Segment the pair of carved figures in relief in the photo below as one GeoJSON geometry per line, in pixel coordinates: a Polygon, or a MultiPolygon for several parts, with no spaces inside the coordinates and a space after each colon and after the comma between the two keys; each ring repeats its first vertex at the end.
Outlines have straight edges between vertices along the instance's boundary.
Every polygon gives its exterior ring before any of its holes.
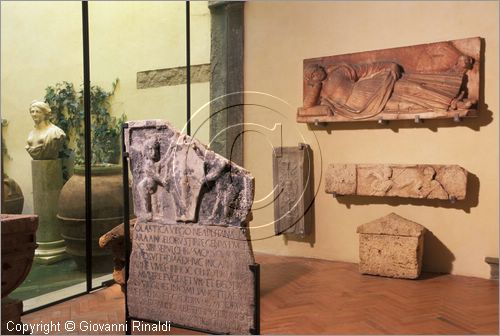
{"type": "Polygon", "coordinates": [[[331,115],[337,114],[354,119],[362,119],[374,117],[384,110],[388,112],[419,112],[437,110],[446,110],[467,109],[477,102],[464,98],[465,92],[462,87],[465,72],[472,67],[473,58],[461,55],[457,61],[456,66],[447,73],[426,74],[404,73],[402,68],[399,64],[390,62],[378,62],[366,64],[356,64],[340,63],[324,68],[318,65],[312,65],[305,69],[305,80],[307,84],[304,99],[304,108],[314,109],[316,105],[328,107],[331,115]]]}
{"type": "Polygon", "coordinates": [[[136,198],[134,199],[136,216],[148,221],[156,220],[168,223],[183,222],[217,225],[231,225],[238,226],[243,225],[246,221],[253,198],[253,180],[244,169],[233,164],[221,156],[207,149],[199,141],[175,131],[168,123],[161,124],[155,129],[140,126],[136,128],[132,128],[130,152],[136,198]]]}
{"type": "Polygon", "coordinates": [[[431,166],[427,166],[420,170],[416,170],[412,169],[408,170],[403,169],[397,172],[397,176],[394,176],[393,168],[388,165],[385,165],[377,169],[373,169],[368,172],[367,177],[372,177],[374,178],[370,184],[371,192],[371,196],[380,196],[391,195],[395,190],[398,194],[403,191],[415,198],[448,199],[448,194],[443,187],[440,182],[435,179],[436,173],[435,169],[431,166]]]}
{"type": "Polygon", "coordinates": [[[219,176],[227,164],[221,160],[216,160],[207,174],[203,171],[203,163],[205,159],[205,152],[194,143],[191,147],[185,146],[186,137],[178,139],[184,144],[172,143],[161,159],[160,157],[160,143],[158,139],[150,139],[145,142],[145,150],[143,171],[144,175],[137,185],[137,189],[139,198],[142,202],[142,209],[145,213],[145,219],[149,220],[153,220],[152,205],[152,195],[157,192],[159,186],[172,193],[175,206],[176,221],[191,222],[195,222],[195,212],[196,208],[193,203],[195,202],[201,188],[204,183],[209,183],[219,176]],[[186,167],[189,160],[191,168],[186,167]]]}

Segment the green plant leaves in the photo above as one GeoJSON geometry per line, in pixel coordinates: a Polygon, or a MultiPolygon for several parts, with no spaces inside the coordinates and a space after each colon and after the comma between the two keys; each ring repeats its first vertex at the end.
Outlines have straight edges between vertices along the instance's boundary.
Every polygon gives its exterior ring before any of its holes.
{"type": "MultiPolygon", "coordinates": [[[[73,150],[75,151],[75,164],[84,164],[84,121],[83,98],[83,88],[77,91],[72,83],[64,81],[53,86],[47,86],[45,94],[45,100],[52,109],[52,114],[51,121],[62,129],[68,136],[70,145],[66,144],[60,154],[61,159],[70,157],[73,150]]],[[[109,111],[111,106],[110,101],[116,90],[119,82],[118,77],[112,84],[112,91],[108,92],[96,85],[91,87],[90,101],[91,119],[91,149],[92,153],[91,164],[94,165],[114,163],[118,162],[120,149],[119,140],[122,126],[127,117],[123,114],[118,118],[111,116],[109,111]]]]}

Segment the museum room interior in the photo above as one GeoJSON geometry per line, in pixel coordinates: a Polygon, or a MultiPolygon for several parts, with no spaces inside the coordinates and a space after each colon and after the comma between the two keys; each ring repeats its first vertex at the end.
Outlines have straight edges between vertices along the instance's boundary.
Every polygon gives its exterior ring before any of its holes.
{"type": "Polygon", "coordinates": [[[222,1],[1,1],[1,160],[2,182],[1,224],[2,334],[393,334],[499,334],[498,287],[499,217],[499,1],[222,1]]]}

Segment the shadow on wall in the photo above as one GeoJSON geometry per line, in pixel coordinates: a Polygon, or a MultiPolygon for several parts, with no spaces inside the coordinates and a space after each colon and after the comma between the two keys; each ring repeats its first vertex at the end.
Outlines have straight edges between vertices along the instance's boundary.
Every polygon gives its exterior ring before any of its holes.
{"type": "Polygon", "coordinates": [[[409,205],[458,209],[470,214],[470,209],[476,207],[478,203],[480,184],[479,178],[475,174],[468,172],[467,191],[465,200],[458,200],[454,203],[446,200],[420,199],[409,198],[391,197],[365,196],[336,196],[337,200],[340,204],[344,204],[349,209],[353,205],[385,204],[390,206],[409,205]]]}
{"type": "Polygon", "coordinates": [[[425,234],[424,241],[424,247],[423,264],[422,269],[424,272],[443,273],[451,273],[453,266],[453,261],[455,260],[455,256],[431,231],[427,230],[425,234]]]}

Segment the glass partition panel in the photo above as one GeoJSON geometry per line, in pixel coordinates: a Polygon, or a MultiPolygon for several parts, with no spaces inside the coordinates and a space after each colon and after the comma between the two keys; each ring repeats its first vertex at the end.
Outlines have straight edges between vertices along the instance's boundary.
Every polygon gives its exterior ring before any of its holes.
{"type": "MultiPolygon", "coordinates": [[[[9,295],[13,298],[24,300],[24,311],[85,291],[85,267],[81,268],[69,253],[68,239],[73,236],[77,216],[67,198],[74,196],[68,188],[73,169],[77,140],[76,133],[84,131],[81,106],[82,62],[82,22],[80,2],[33,1],[29,2],[1,2],[1,99],[2,123],[2,168],[3,178],[2,213],[37,214],[39,218],[36,240],[38,245],[31,271],[18,288],[9,295]]],[[[85,208],[85,203],[83,197],[75,201],[85,208]]]]}
{"type": "Polygon", "coordinates": [[[100,236],[123,222],[123,198],[121,174],[121,166],[112,166],[119,162],[119,139],[116,135],[122,120],[165,119],[182,131],[186,122],[186,53],[185,2],[130,1],[126,2],[99,1],[89,3],[91,78],[94,94],[93,98],[92,141],[93,164],[92,168],[93,260],[93,286],[99,286],[113,270],[113,259],[111,247],[116,241],[105,242],[106,248],[100,248],[97,243],[100,236]],[[107,113],[111,118],[111,122],[107,117],[107,113]]]}
{"type": "Polygon", "coordinates": [[[211,34],[211,26],[210,11],[208,5],[208,1],[192,1],[190,4],[190,53],[191,95],[191,134],[205,144],[209,144],[210,106],[210,90],[211,68],[210,62],[211,34]]]}
{"type": "Polygon", "coordinates": [[[210,14],[207,1],[190,2],[190,37],[186,36],[186,3],[145,1],[119,2],[89,2],[91,101],[92,127],[85,131],[83,117],[83,88],[82,11],[80,2],[48,2],[2,2],[1,40],[2,46],[1,90],[2,126],[2,213],[38,214],[40,220],[36,240],[38,244],[33,265],[27,278],[10,296],[24,300],[25,311],[86,291],[85,281],[88,270],[86,263],[84,136],[86,131],[91,132],[92,172],[92,288],[110,279],[113,268],[112,241],[103,250],[98,243],[100,237],[123,221],[122,188],[120,158],[120,128],[124,121],[147,119],[164,119],[186,133],[187,103],[186,39],[190,38],[191,108],[191,133],[204,143],[209,143],[210,49],[210,14]],[[50,137],[40,131],[49,127],[50,137]],[[47,157],[45,150],[56,152],[47,157]],[[34,99],[40,102],[30,105],[34,99]]]}

